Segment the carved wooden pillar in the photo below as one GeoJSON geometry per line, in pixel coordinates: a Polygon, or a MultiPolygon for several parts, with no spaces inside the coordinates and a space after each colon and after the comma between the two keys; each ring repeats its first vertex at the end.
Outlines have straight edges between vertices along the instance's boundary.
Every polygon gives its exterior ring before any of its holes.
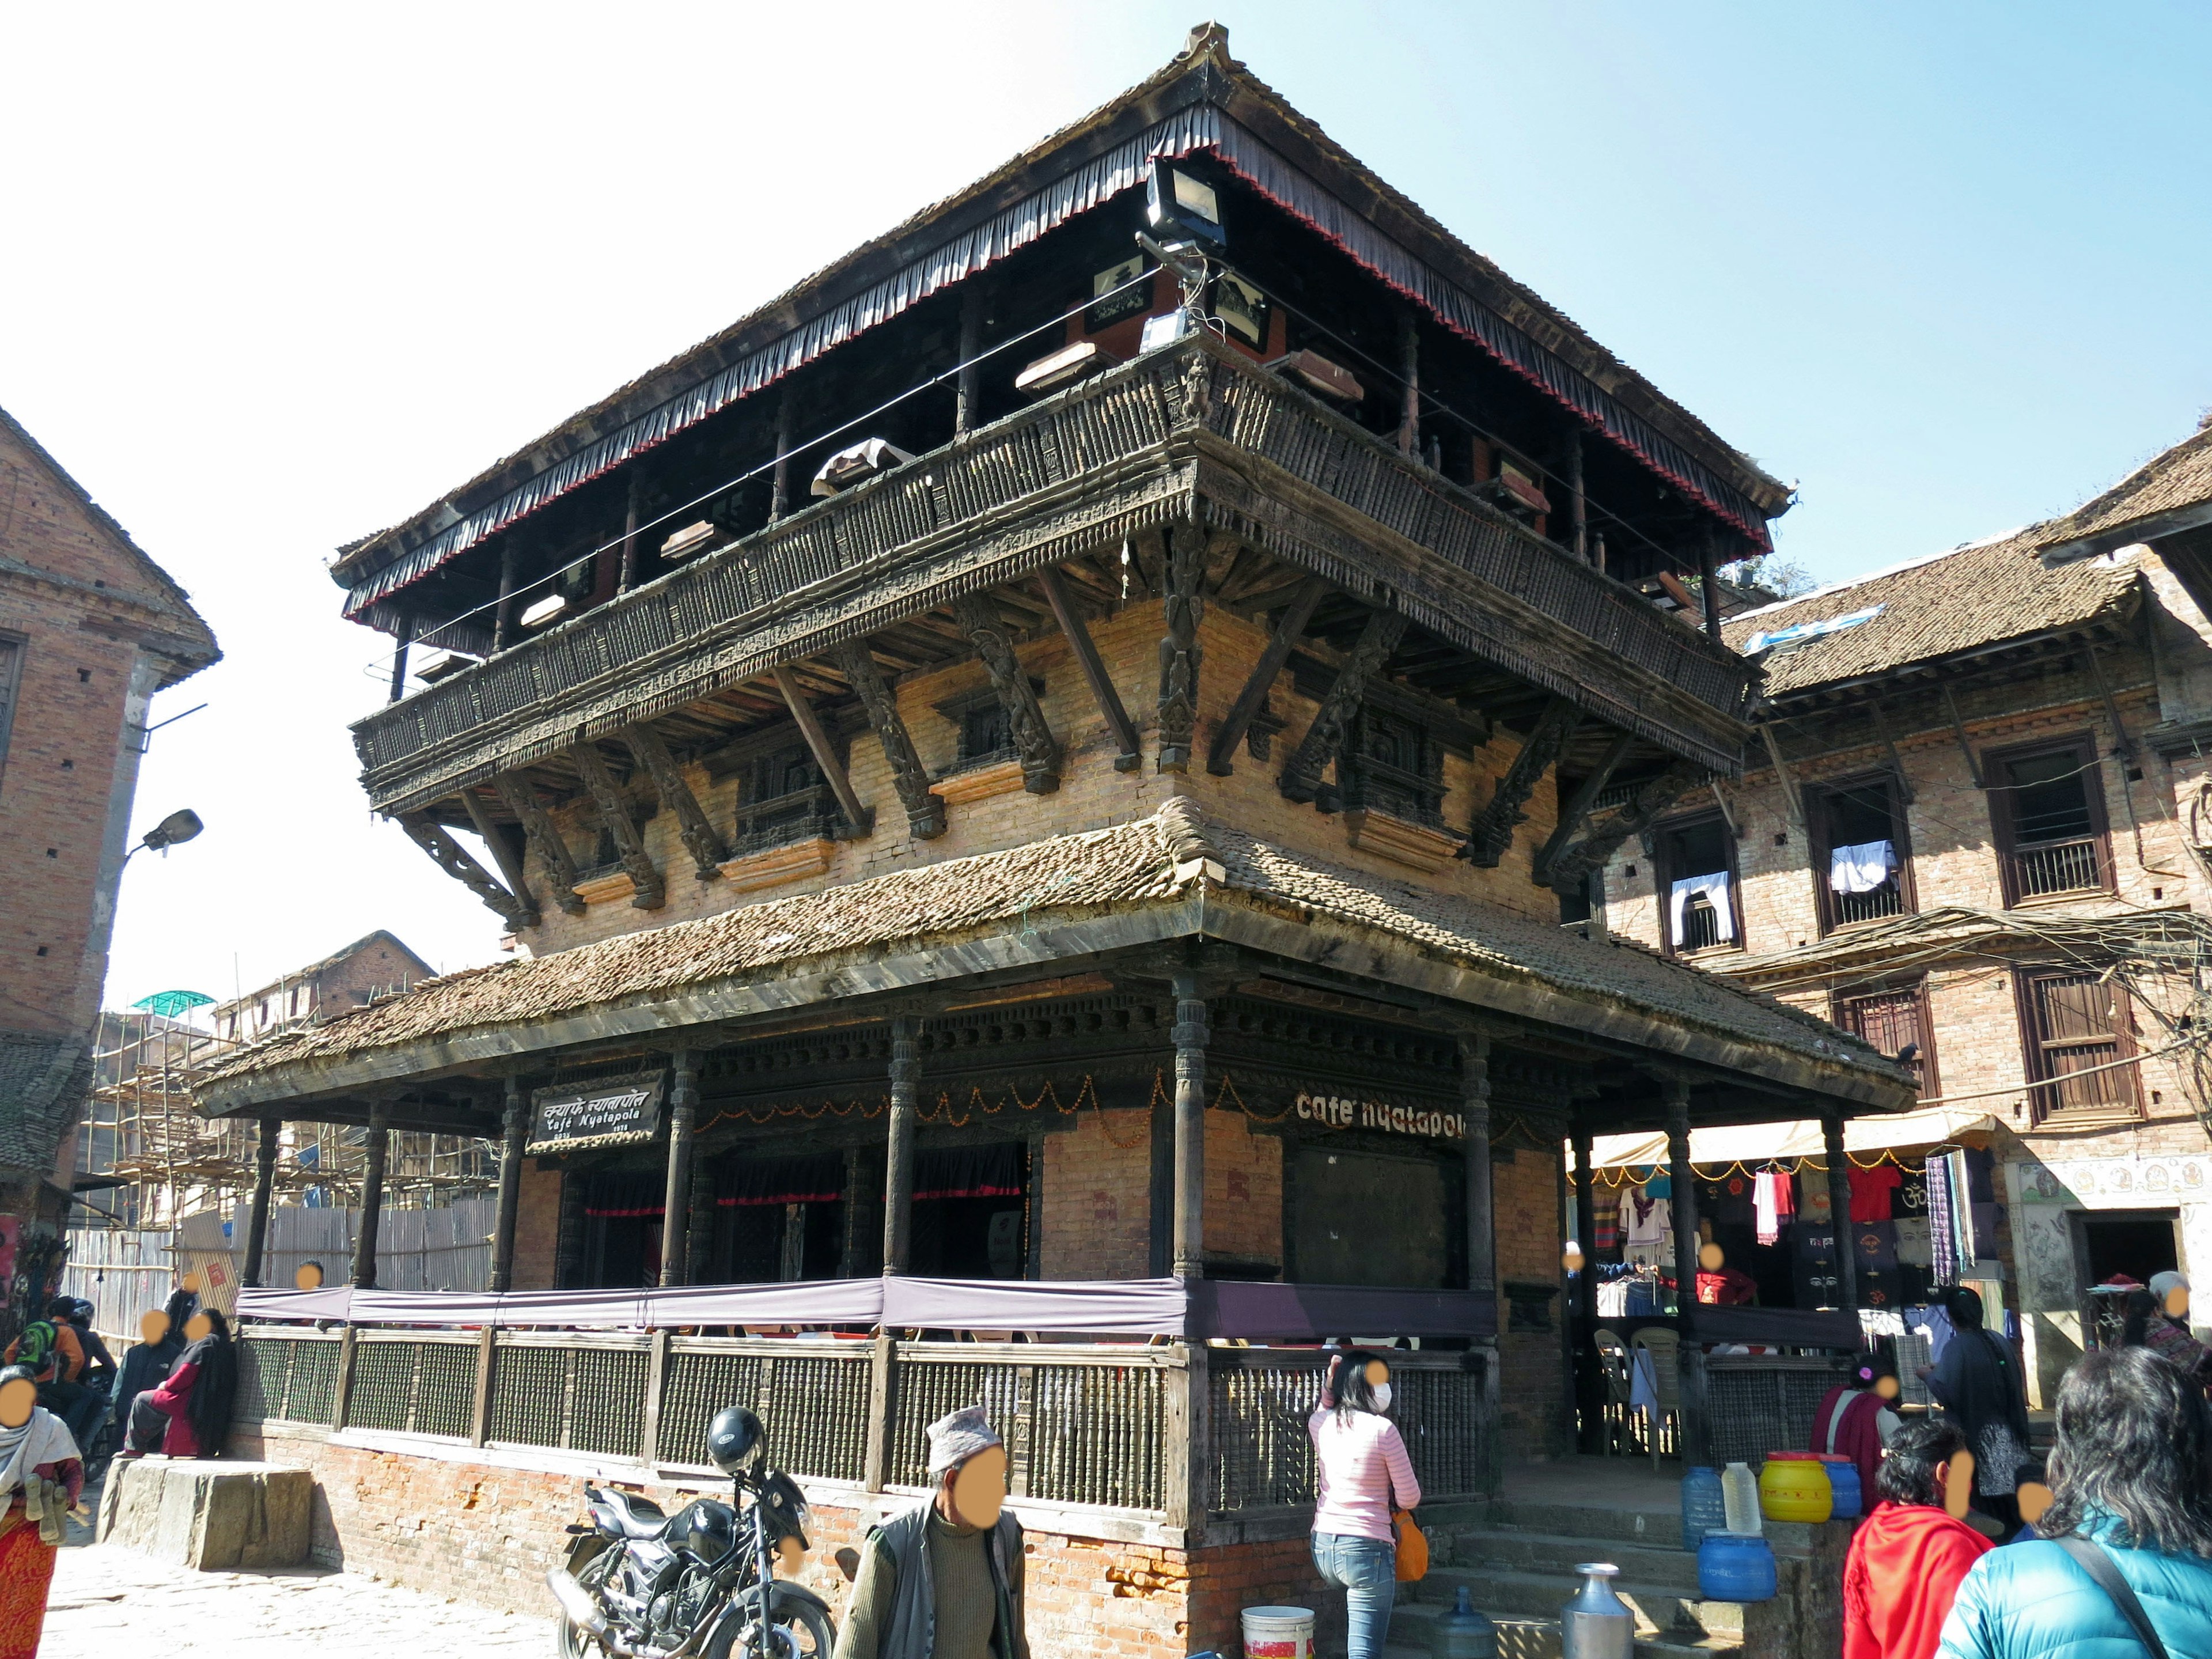
{"type": "Polygon", "coordinates": [[[693,1145],[699,1097],[697,1051],[685,1048],[674,1054],[671,1091],[669,1152],[665,1188],[659,1284],[665,1287],[688,1284],[689,1220],[693,1145]]]}
{"type": "Polygon", "coordinates": [[[414,623],[412,618],[403,618],[397,629],[388,702],[394,704],[402,699],[407,678],[410,648],[414,635],[414,623]]]}
{"type": "Polygon", "coordinates": [[[1494,868],[1500,863],[1526,813],[1523,809],[1547,773],[1554,766],[1579,722],[1580,713],[1566,698],[1555,696],[1547,702],[1508,770],[1500,779],[1489,800],[1474,817],[1464,855],[1478,867],[1494,868]]]}
{"type": "Polygon", "coordinates": [[[1859,1306],[1855,1244],[1850,1221],[1850,1164],[1845,1148],[1844,1119],[1829,1114],[1823,1118],[1825,1151],[1836,1255],[1838,1307],[1853,1311],[1859,1306]]]}
{"type": "Polygon", "coordinates": [[[270,1117],[260,1120],[256,1146],[256,1176],[250,1212],[242,1283],[250,1287],[262,1286],[269,1217],[282,1124],[281,1119],[270,1117]]]}
{"type": "Polygon", "coordinates": [[[528,1128],[529,1103],[520,1077],[511,1075],[506,1079],[502,1123],[502,1143],[489,1287],[495,1294],[511,1291],[523,1158],[528,1128]]]}
{"type": "Polygon", "coordinates": [[[891,690],[884,682],[865,641],[850,641],[836,647],[833,655],[837,665],[861,702],[881,744],[894,787],[908,816],[910,835],[916,839],[933,839],[944,835],[946,826],[945,802],[932,790],[930,778],[915,748],[891,690]]]}
{"type": "Polygon", "coordinates": [[[1205,1120],[1206,1074],[1206,1051],[1210,1036],[1208,1011],[1195,973],[1177,973],[1172,983],[1176,1006],[1172,1036],[1175,1047],[1174,1274],[1181,1279],[1204,1277],[1205,1120]]]}
{"type": "Polygon", "coordinates": [[[914,1180],[914,1148],[919,1073],[918,1020],[902,1015],[891,1020],[890,1081],[890,1085],[885,1183],[884,1273],[905,1274],[909,1269],[914,1180]]]}
{"type": "Polygon", "coordinates": [[[1491,1038],[1480,1033],[1461,1036],[1458,1043],[1462,1071],[1462,1089],[1468,1130],[1464,1145],[1468,1289],[1490,1297],[1495,1310],[1498,1301],[1494,1213],[1494,1178],[1491,1144],[1489,1068],[1491,1038]]]}
{"type": "Polygon", "coordinates": [[[1688,1465],[1708,1462],[1709,1436],[1704,1352],[1696,1338],[1695,1312],[1699,1244],[1695,1177],[1690,1158],[1689,1085],[1684,1081],[1670,1079],[1664,1082],[1677,1291],[1682,1452],[1688,1465]]]}
{"type": "Polygon", "coordinates": [[[588,740],[575,744],[568,752],[596,805],[602,821],[613,839],[624,869],[632,879],[634,891],[631,902],[634,908],[655,910],[665,903],[665,885],[661,872],[650,859],[630,811],[630,805],[595,744],[588,740]]]}
{"type": "Polygon", "coordinates": [[[1354,648],[1329,689],[1297,750],[1280,775],[1278,786],[1287,799],[1302,802],[1314,800],[1322,789],[1322,774],[1338,758],[1350,721],[1360,706],[1369,681],[1382,669],[1403,634],[1406,618],[1393,612],[1378,611],[1370,615],[1354,648]]]}
{"type": "Polygon", "coordinates": [[[986,593],[967,593],[955,599],[952,608],[960,627],[977,649],[1007,720],[1010,737],[1020,759],[1025,790],[1036,794],[1053,793],[1060,787],[1060,746],[1049,731],[1027,675],[1022,668],[1008,634],[995,608],[986,593]]]}
{"type": "Polygon", "coordinates": [[[720,1283],[722,1264],[715,1251],[716,1218],[715,1174],[710,1164],[697,1156],[695,1145],[688,1209],[687,1277],[690,1284],[720,1283]]]}
{"type": "Polygon", "coordinates": [[[1164,634],[1158,646],[1160,676],[1158,700],[1158,743],[1155,770],[1163,773],[1188,773],[1194,732],[1202,650],[1199,636],[1204,612],[1203,584],[1206,565],[1206,536],[1200,525],[1180,522],[1169,529],[1164,634]]]}
{"type": "Polygon", "coordinates": [[[389,1143],[388,1104],[373,1103],[364,1145],[365,1164],[362,1182],[361,1213],[352,1267],[352,1283],[357,1288],[374,1288],[377,1282],[377,1252],[389,1143]]]}

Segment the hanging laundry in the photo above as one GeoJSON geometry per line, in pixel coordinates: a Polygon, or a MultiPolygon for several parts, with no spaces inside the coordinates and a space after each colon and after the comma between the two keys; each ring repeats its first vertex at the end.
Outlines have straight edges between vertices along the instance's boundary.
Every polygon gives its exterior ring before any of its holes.
{"type": "Polygon", "coordinates": [[[1670,920],[1674,938],[1679,940],[1684,936],[1686,908],[1691,896],[1703,895],[1711,905],[1714,915],[1715,938],[1721,942],[1732,942],[1735,936],[1729,873],[1725,871],[1687,877],[1674,881],[1670,891],[1670,920]]]}
{"type": "Polygon", "coordinates": [[[1903,1176],[1896,1166],[1885,1164],[1869,1170],[1853,1167],[1849,1173],[1850,1193],[1850,1220],[1855,1224],[1892,1219],[1893,1193],[1902,1183],[1903,1176]]]}
{"type": "Polygon", "coordinates": [[[1763,1246],[1773,1246],[1778,1242],[1782,1212],[1786,1203],[1788,1177],[1773,1171],[1759,1171],[1753,1179],[1753,1212],[1757,1242],[1763,1246]]]}
{"type": "Polygon", "coordinates": [[[1960,1259],[1947,1168],[1942,1157],[1929,1158],[1926,1171],[1927,1218],[1930,1235],[1930,1267],[1937,1285],[1951,1285],[1958,1282],[1960,1259]]]}
{"type": "Polygon", "coordinates": [[[1832,852],[1829,883],[1832,891],[1840,895],[1856,895],[1872,891],[1886,884],[1897,867],[1896,854],[1892,842],[1884,840],[1834,848],[1832,852]]]}
{"type": "Polygon", "coordinates": [[[1608,1254],[1619,1247],[1620,1237],[1620,1199],[1612,1192],[1600,1188],[1593,1196],[1594,1218],[1592,1247],[1598,1255],[1608,1254]]]}

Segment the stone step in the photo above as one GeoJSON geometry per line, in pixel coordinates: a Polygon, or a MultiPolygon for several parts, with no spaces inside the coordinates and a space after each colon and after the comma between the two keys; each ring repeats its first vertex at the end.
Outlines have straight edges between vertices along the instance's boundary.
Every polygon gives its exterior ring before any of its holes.
{"type": "Polygon", "coordinates": [[[1558,1536],[1612,1540],[1658,1548],[1679,1548],[1682,1537],[1679,1507],[1632,1507],[1604,1502],[1577,1503],[1498,1498],[1483,1505],[1472,1523],[1483,1529],[1506,1528],[1558,1536]]]}
{"type": "Polygon", "coordinates": [[[1447,1548],[1436,1552],[1436,1571],[1480,1571],[1490,1567],[1565,1576],[1566,1582],[1579,1582],[1572,1569],[1582,1561],[1607,1561],[1619,1567],[1625,1578],[1693,1593],[1697,1587],[1697,1555],[1672,1547],[1651,1547],[1616,1539],[1601,1540],[1506,1528],[1481,1528],[1449,1534],[1447,1548]]]}
{"type": "MultiPolygon", "coordinates": [[[[1517,1619],[1492,1616],[1498,1632],[1499,1659],[1563,1659],[1561,1626],[1557,1618],[1517,1619]]],[[[1739,1636],[1699,1636],[1674,1631],[1639,1635],[1635,1644],[1636,1659],[1690,1659],[1690,1656],[1739,1655],[1743,1651],[1739,1636]]],[[[1393,1617],[1389,1640],[1383,1650],[1384,1659],[1432,1659],[1431,1626],[1443,1607],[1418,1605],[1409,1609],[1401,1606],[1393,1617]]]]}
{"type": "MultiPolygon", "coordinates": [[[[1581,1583],[1573,1575],[1499,1570],[1460,1571],[1434,1569],[1420,1584],[1419,1600],[1401,1595],[1393,1619],[1431,1620],[1451,1604],[1458,1584],[1466,1583],[1473,1604],[1492,1620],[1510,1618],[1556,1620],[1581,1583]]],[[[1684,1633],[1741,1638],[1744,1626],[1743,1604],[1706,1601],[1697,1596],[1693,1587],[1615,1580],[1613,1589],[1638,1614],[1639,1633],[1647,1636],[1684,1633]]]]}

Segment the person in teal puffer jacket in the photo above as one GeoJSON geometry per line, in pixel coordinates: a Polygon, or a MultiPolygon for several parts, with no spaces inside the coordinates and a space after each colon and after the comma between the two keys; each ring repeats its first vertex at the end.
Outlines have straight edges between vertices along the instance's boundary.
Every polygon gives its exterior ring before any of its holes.
{"type": "MultiPolygon", "coordinates": [[[[2088,1354],[2069,1371],[2057,1397],[2056,1449],[2049,1462],[2053,1500],[2036,1527],[2044,1540],[2078,1534],[2102,1547],[2135,1593],[2172,1659],[2212,1659],[2212,1404],[2172,1364],[2147,1349],[2104,1349],[2088,1354]]],[[[1962,1583],[1937,1649],[1937,1659],[2142,1659],[2145,1647],[2106,1590],[2055,1541],[2031,1541],[1996,1550],[1979,1559],[1962,1583]]]]}

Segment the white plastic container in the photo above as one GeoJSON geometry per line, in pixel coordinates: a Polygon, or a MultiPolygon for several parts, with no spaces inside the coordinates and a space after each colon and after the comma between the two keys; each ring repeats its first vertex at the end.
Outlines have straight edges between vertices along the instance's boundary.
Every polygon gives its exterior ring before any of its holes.
{"type": "Polygon", "coordinates": [[[1763,1522],[1758,1480],[1746,1462],[1735,1462],[1727,1464],[1722,1480],[1727,1528],[1730,1533],[1755,1536],[1763,1535],[1763,1522]]]}
{"type": "Polygon", "coordinates": [[[1290,1607],[1270,1606],[1245,1608],[1242,1614],[1243,1645],[1246,1659],[1315,1659],[1316,1615],[1313,1610],[1290,1607]]]}

